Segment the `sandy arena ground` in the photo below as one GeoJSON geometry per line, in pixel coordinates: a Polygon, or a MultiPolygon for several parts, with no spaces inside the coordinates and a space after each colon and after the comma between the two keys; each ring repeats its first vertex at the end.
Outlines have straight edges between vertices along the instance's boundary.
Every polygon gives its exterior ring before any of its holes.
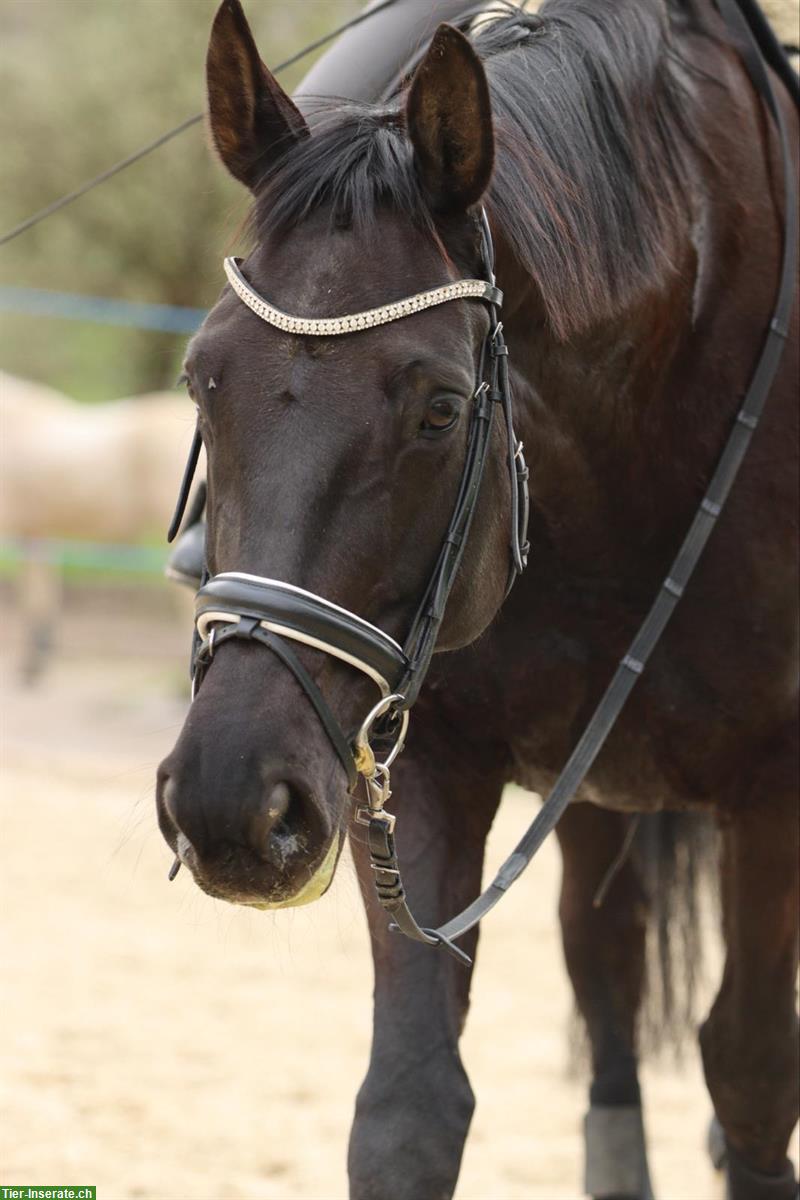
{"type": "MultiPolygon", "coordinates": [[[[184,638],[164,624],[146,636],[142,620],[73,616],[65,621],[60,658],[38,688],[21,689],[10,656],[3,659],[3,947],[0,1183],[97,1184],[100,1200],[344,1200],[346,1143],[353,1102],[369,1049],[371,973],[365,926],[349,861],[342,865],[331,893],[312,908],[273,916],[227,907],[200,894],[185,871],[168,886],[169,855],[156,828],[152,797],[154,768],[179,728],[184,704],[176,688],[185,660],[184,638]]],[[[457,1192],[458,1200],[575,1200],[581,1193],[580,1122],[585,1083],[568,1078],[565,1031],[571,1005],[554,917],[559,864],[552,844],[485,925],[464,1056],[479,1100],[457,1192]]],[[[647,1066],[643,1071],[655,1185],[660,1200],[716,1200],[722,1192],[701,1148],[710,1109],[695,1056],[682,1068],[647,1066]]],[[[532,797],[511,791],[498,820],[488,859],[495,866],[530,819],[532,797]]]]}

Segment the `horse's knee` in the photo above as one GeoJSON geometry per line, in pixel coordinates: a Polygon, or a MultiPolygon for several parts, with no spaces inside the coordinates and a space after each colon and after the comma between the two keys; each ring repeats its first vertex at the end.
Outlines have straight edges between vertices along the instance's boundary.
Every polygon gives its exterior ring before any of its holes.
{"type": "Polygon", "coordinates": [[[370,1070],[359,1092],[350,1142],[348,1161],[351,1200],[450,1200],[458,1177],[463,1149],[475,1105],[474,1093],[457,1054],[451,1050],[437,1060],[428,1060],[424,1067],[417,1063],[411,1074],[404,1070],[394,1079],[370,1070]]]}
{"type": "Polygon", "coordinates": [[[786,1149],[800,1109],[800,1042],[795,1004],[798,922],[798,850],[796,802],[785,782],[794,768],[794,746],[781,753],[776,751],[747,798],[723,817],[721,873],[724,927],[727,952],[721,988],[699,1036],[707,1085],[733,1161],[740,1167],[736,1186],[741,1197],[756,1200],[772,1195],[767,1186],[786,1173],[786,1149]],[[764,1177],[763,1188],[746,1181],[747,1172],[764,1177]]]}

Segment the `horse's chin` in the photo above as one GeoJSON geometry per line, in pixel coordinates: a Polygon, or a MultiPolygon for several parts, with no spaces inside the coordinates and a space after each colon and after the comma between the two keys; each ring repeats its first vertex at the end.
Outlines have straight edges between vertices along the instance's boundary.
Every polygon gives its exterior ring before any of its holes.
{"type": "Polygon", "coordinates": [[[307,905],[319,899],[327,890],[333,878],[338,858],[342,835],[337,831],[322,862],[314,873],[293,896],[275,901],[251,902],[251,906],[263,910],[274,910],[307,905]]]}

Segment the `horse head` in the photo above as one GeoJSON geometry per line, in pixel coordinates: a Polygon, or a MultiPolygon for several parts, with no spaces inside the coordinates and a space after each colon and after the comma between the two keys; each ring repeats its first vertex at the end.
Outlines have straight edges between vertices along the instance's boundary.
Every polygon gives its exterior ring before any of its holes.
{"type": "MultiPolygon", "coordinates": [[[[275,580],[280,599],[308,596],[364,620],[400,648],[424,605],[437,606],[429,586],[444,553],[452,564],[452,594],[434,633],[437,650],[460,648],[479,637],[503,602],[509,574],[509,447],[516,449],[510,425],[496,420],[485,444],[482,495],[466,545],[447,545],[473,445],[492,307],[467,294],[378,323],[306,333],[302,323],[359,314],[468,279],[490,282],[479,206],[494,165],[492,117],[484,68],[469,43],[454,27],[440,26],[401,103],[377,109],[347,104],[322,107],[307,121],[262,62],[238,0],[224,0],[214,22],[207,62],[209,122],[213,142],[226,168],[253,192],[255,247],[241,266],[229,266],[230,281],[187,351],[185,369],[208,460],[207,571],[239,588],[249,580],[275,580]]],[[[264,908],[304,903],[323,893],[332,877],[351,813],[347,763],[308,700],[311,689],[349,740],[379,697],[373,679],[341,655],[322,653],[308,636],[293,640],[292,652],[309,684],[279,656],[255,650],[250,638],[231,636],[205,657],[202,682],[174,750],[158,771],[158,815],[163,835],[207,893],[264,908]]],[[[213,582],[200,633],[210,635],[220,604],[213,582]]],[[[242,634],[235,617],[226,631],[242,634]]]]}

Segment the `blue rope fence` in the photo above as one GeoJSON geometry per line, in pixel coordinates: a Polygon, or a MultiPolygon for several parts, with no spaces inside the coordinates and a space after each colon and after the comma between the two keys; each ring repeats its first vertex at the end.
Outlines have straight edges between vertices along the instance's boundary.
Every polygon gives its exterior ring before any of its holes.
{"type": "Polygon", "coordinates": [[[18,286],[0,286],[0,311],[32,316],[76,320],[183,335],[190,335],[198,329],[206,315],[206,310],[155,303],[146,303],[18,286]]]}

